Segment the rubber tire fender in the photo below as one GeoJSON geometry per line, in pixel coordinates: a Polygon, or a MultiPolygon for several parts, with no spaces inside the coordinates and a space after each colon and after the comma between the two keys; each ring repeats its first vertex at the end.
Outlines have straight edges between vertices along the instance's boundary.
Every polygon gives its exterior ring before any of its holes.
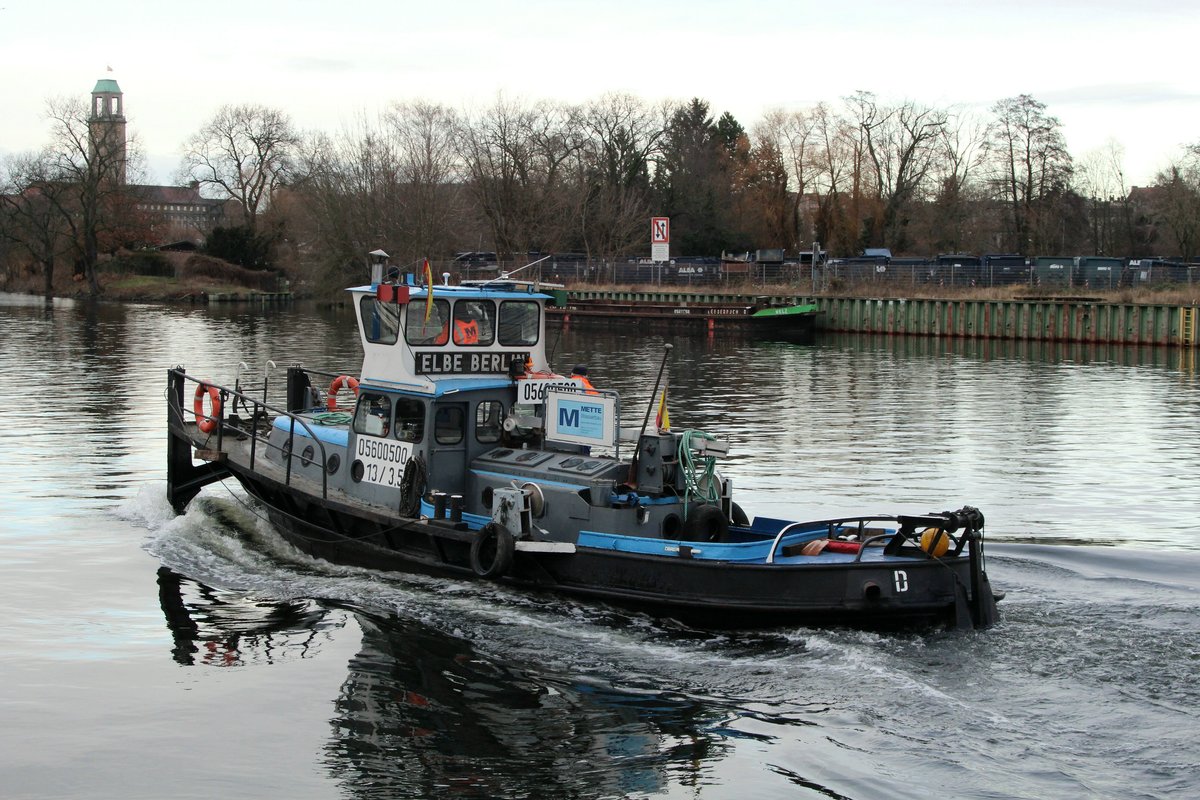
{"type": "Polygon", "coordinates": [[[426,470],[423,457],[419,454],[414,454],[407,462],[401,479],[399,512],[403,517],[416,518],[420,513],[420,502],[425,490],[426,476],[426,470]]]}
{"type": "Polygon", "coordinates": [[[693,506],[689,511],[682,527],[681,539],[686,541],[703,542],[724,542],[728,539],[729,522],[720,508],[716,506],[705,504],[699,504],[693,506]]]}
{"type": "Polygon", "coordinates": [[[512,565],[515,549],[515,541],[512,533],[500,524],[492,522],[482,527],[472,542],[470,550],[470,563],[475,575],[485,579],[498,579],[506,574],[512,565]]]}

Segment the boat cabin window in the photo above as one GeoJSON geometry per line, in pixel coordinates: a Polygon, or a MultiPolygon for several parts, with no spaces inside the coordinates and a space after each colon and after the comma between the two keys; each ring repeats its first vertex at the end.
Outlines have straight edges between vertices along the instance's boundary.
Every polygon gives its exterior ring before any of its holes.
{"type": "Polygon", "coordinates": [[[435,299],[426,321],[426,303],[419,300],[408,303],[405,321],[406,342],[413,345],[443,345],[447,343],[449,336],[450,307],[448,301],[435,299]]]}
{"type": "Polygon", "coordinates": [[[382,437],[388,435],[390,427],[391,413],[391,404],[389,399],[385,394],[369,393],[365,392],[360,395],[354,418],[354,431],[359,434],[382,437]]]}
{"type": "Polygon", "coordinates": [[[453,325],[453,340],[456,345],[477,346],[487,346],[492,344],[495,338],[495,303],[490,300],[459,300],[454,304],[453,325]]]}
{"type": "Polygon", "coordinates": [[[504,346],[529,346],[537,343],[540,329],[540,311],[538,302],[526,301],[506,301],[501,303],[499,317],[499,343],[504,346]]]}
{"type": "Polygon", "coordinates": [[[498,401],[482,401],[476,407],[475,433],[477,441],[481,443],[495,443],[500,441],[502,429],[501,425],[504,413],[503,404],[498,401]]]}
{"type": "Polygon", "coordinates": [[[413,398],[401,397],[396,400],[395,419],[395,434],[397,439],[409,442],[418,443],[422,441],[425,421],[425,404],[421,401],[413,398]]]}
{"type": "Polygon", "coordinates": [[[363,296],[360,301],[360,312],[364,338],[369,342],[383,344],[394,344],[398,340],[399,322],[400,313],[403,307],[394,303],[382,303],[374,296],[363,296]]]}
{"type": "Polygon", "coordinates": [[[462,409],[456,406],[445,406],[438,409],[435,419],[435,436],[437,444],[446,445],[453,445],[461,443],[464,437],[464,415],[462,409]]]}

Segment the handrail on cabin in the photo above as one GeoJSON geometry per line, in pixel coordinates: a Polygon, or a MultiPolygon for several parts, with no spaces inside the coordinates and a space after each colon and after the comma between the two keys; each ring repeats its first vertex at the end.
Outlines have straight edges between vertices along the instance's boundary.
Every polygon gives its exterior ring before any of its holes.
{"type": "MultiPolygon", "coordinates": [[[[228,398],[235,398],[250,406],[252,420],[257,419],[261,409],[265,418],[267,412],[289,418],[287,449],[288,456],[285,469],[285,485],[290,485],[292,460],[296,456],[294,449],[295,424],[299,423],[319,449],[322,480],[322,499],[328,499],[328,472],[325,465],[329,462],[324,443],[317,437],[313,429],[304,419],[289,411],[275,407],[262,400],[218,384],[188,375],[181,367],[170,370],[171,378],[178,381],[177,392],[169,394],[179,405],[179,419],[183,421],[182,399],[185,382],[190,381],[198,386],[212,386],[221,393],[220,417],[204,416],[217,422],[217,449],[221,449],[225,427],[242,432],[247,432],[226,423],[225,414],[228,398]]],[[[253,424],[248,432],[251,436],[250,469],[254,468],[257,443],[260,437],[253,424]]],[[[270,440],[264,436],[264,441],[270,440]]]]}

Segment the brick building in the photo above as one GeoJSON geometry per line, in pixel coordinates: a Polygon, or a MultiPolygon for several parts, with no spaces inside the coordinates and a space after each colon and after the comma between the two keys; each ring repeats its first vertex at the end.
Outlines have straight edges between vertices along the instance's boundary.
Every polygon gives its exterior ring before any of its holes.
{"type": "Polygon", "coordinates": [[[93,88],[89,125],[92,147],[114,148],[118,151],[104,160],[115,165],[114,179],[127,188],[137,210],[151,232],[152,239],[159,244],[182,242],[201,243],[214,228],[224,223],[226,201],[202,197],[197,181],[185,186],[126,184],[126,120],[124,114],[123,93],[114,79],[100,79],[93,88]]]}

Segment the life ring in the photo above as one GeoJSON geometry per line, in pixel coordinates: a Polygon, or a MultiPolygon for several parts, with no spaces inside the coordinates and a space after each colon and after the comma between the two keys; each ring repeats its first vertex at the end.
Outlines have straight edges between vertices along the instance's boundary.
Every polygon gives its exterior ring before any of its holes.
{"type": "Polygon", "coordinates": [[[480,529],[472,542],[470,550],[470,564],[476,575],[486,579],[497,579],[506,574],[512,564],[515,545],[513,535],[503,526],[493,522],[487,524],[480,529]]]}
{"type": "Polygon", "coordinates": [[[351,389],[354,395],[357,396],[359,391],[359,381],[353,377],[345,375],[341,375],[334,379],[330,386],[327,401],[327,409],[334,412],[337,408],[337,395],[343,385],[351,389]]]}
{"type": "Polygon", "coordinates": [[[203,433],[208,434],[212,432],[217,428],[218,420],[221,414],[221,403],[219,390],[214,386],[202,382],[197,385],[193,408],[198,430],[203,433]],[[203,401],[206,396],[210,399],[211,409],[211,414],[205,414],[203,407],[203,401]]]}

